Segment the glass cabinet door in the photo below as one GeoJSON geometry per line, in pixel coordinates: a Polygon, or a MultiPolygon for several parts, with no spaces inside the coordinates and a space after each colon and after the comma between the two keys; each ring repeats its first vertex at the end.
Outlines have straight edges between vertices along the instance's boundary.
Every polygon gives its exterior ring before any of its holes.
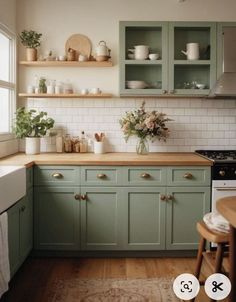
{"type": "Polygon", "coordinates": [[[179,95],[207,95],[214,84],[216,80],[216,23],[208,22],[169,22],[169,93],[179,95]]]}

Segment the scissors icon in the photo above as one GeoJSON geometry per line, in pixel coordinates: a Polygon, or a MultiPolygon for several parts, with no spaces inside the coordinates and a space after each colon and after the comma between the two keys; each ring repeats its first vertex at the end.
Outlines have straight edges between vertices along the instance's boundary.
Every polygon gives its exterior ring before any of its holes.
{"type": "Polygon", "coordinates": [[[223,282],[222,282],[218,284],[217,283],[216,281],[213,281],[212,284],[213,285],[212,292],[215,292],[213,293],[217,292],[217,290],[223,291],[223,288],[221,287],[223,284],[223,282]]]}

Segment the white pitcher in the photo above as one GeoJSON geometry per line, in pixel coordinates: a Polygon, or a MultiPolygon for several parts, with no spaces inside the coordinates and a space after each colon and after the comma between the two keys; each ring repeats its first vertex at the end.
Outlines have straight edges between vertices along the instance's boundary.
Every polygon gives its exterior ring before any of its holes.
{"type": "Polygon", "coordinates": [[[186,55],[188,60],[198,60],[199,58],[199,44],[197,43],[187,43],[186,47],[186,51],[184,51],[182,50],[181,52],[186,55]]]}

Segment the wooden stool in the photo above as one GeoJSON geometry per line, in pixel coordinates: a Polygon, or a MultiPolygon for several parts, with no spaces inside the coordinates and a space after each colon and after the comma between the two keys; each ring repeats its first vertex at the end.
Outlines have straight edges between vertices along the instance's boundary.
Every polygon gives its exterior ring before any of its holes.
{"type": "MultiPolygon", "coordinates": [[[[203,257],[209,265],[211,261],[209,256],[213,253],[210,253],[206,252],[206,241],[212,242],[217,244],[217,248],[216,253],[215,262],[213,266],[213,273],[220,273],[222,270],[222,264],[225,248],[225,246],[229,244],[229,234],[221,232],[210,230],[203,221],[197,223],[197,229],[200,235],[200,240],[197,257],[197,261],[195,273],[196,278],[199,279],[202,265],[203,257]]],[[[201,282],[200,281],[200,285],[204,285],[205,281],[201,282]]],[[[190,300],[194,302],[194,299],[190,300]]],[[[216,301],[214,300],[209,300],[212,301],[216,301]]]]}

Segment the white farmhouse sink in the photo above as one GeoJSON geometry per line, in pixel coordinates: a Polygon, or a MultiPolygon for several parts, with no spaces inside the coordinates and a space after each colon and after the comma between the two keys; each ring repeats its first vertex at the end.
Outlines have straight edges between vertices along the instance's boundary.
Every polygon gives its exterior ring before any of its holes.
{"type": "Polygon", "coordinates": [[[4,211],[12,205],[21,198],[26,195],[26,168],[23,166],[0,166],[0,213],[4,211]]]}

